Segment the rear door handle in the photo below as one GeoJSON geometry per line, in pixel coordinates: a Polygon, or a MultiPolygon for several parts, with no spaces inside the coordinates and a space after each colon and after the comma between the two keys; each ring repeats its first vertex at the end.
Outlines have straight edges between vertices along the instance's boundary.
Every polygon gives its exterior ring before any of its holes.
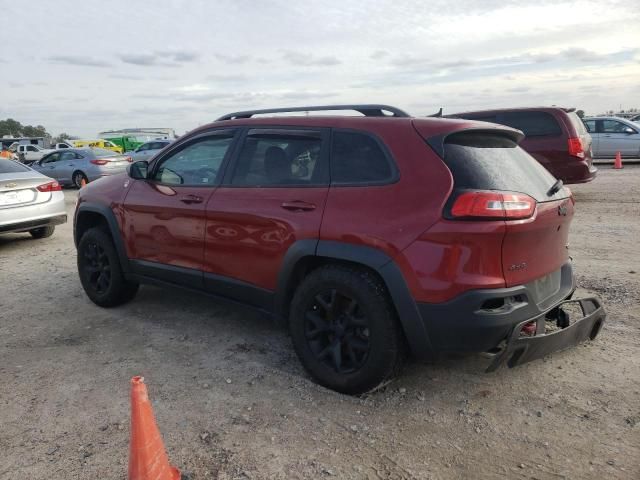
{"type": "Polygon", "coordinates": [[[316,209],[316,205],[314,204],[302,201],[293,201],[289,202],[284,202],[281,204],[281,208],[292,211],[311,211],[316,209]]]}
{"type": "Polygon", "coordinates": [[[203,199],[203,198],[196,195],[186,195],[180,199],[180,201],[186,204],[195,204],[202,203],[203,199]]]}

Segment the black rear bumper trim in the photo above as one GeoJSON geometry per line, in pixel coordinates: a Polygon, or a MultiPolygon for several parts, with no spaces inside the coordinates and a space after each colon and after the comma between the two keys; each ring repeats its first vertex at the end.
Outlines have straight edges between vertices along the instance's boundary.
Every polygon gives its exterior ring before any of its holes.
{"type": "Polygon", "coordinates": [[[599,333],[606,318],[606,314],[599,300],[595,297],[588,297],[579,299],[562,301],[558,306],[560,309],[564,305],[571,303],[576,303],[580,306],[583,316],[567,327],[548,334],[536,334],[532,336],[520,336],[524,326],[532,321],[537,322],[537,331],[544,331],[544,324],[547,320],[543,314],[536,318],[524,321],[515,326],[504,348],[496,355],[486,371],[491,373],[504,364],[510,368],[541,358],[551,353],[572,347],[587,340],[594,340],[599,333]]]}

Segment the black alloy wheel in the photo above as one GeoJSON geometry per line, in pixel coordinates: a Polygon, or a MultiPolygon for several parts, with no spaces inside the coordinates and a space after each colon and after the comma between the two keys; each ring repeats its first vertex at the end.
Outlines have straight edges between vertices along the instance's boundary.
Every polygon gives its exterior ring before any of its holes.
{"type": "Polygon", "coordinates": [[[102,295],[107,292],[111,284],[111,264],[104,248],[95,241],[86,245],[82,253],[84,257],[83,267],[86,278],[90,286],[98,295],[102,295]]]}
{"type": "Polygon", "coordinates": [[[357,300],[334,288],[318,293],[305,311],[304,324],[305,335],[310,349],[315,356],[317,360],[338,373],[343,374],[355,372],[365,364],[370,350],[370,332],[369,323],[357,300]]]}

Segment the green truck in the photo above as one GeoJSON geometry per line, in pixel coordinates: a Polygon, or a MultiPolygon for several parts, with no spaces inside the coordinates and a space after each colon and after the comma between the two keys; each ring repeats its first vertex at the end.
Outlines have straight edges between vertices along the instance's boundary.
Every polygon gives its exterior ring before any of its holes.
{"type": "Polygon", "coordinates": [[[127,152],[132,151],[144,143],[144,142],[138,140],[133,136],[117,136],[113,137],[109,136],[104,136],[103,138],[110,141],[123,149],[123,152],[127,152]]]}

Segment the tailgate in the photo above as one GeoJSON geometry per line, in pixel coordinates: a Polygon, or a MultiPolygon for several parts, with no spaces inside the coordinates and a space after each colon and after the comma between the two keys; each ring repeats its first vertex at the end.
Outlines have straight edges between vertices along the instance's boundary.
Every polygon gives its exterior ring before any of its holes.
{"type": "Polygon", "coordinates": [[[568,198],[557,200],[537,203],[536,212],[532,218],[523,220],[506,222],[506,233],[503,241],[502,254],[503,270],[507,287],[528,283],[535,280],[539,290],[539,299],[543,299],[553,294],[560,286],[560,268],[569,260],[568,253],[568,241],[569,227],[574,213],[573,202],[568,198]]]}

